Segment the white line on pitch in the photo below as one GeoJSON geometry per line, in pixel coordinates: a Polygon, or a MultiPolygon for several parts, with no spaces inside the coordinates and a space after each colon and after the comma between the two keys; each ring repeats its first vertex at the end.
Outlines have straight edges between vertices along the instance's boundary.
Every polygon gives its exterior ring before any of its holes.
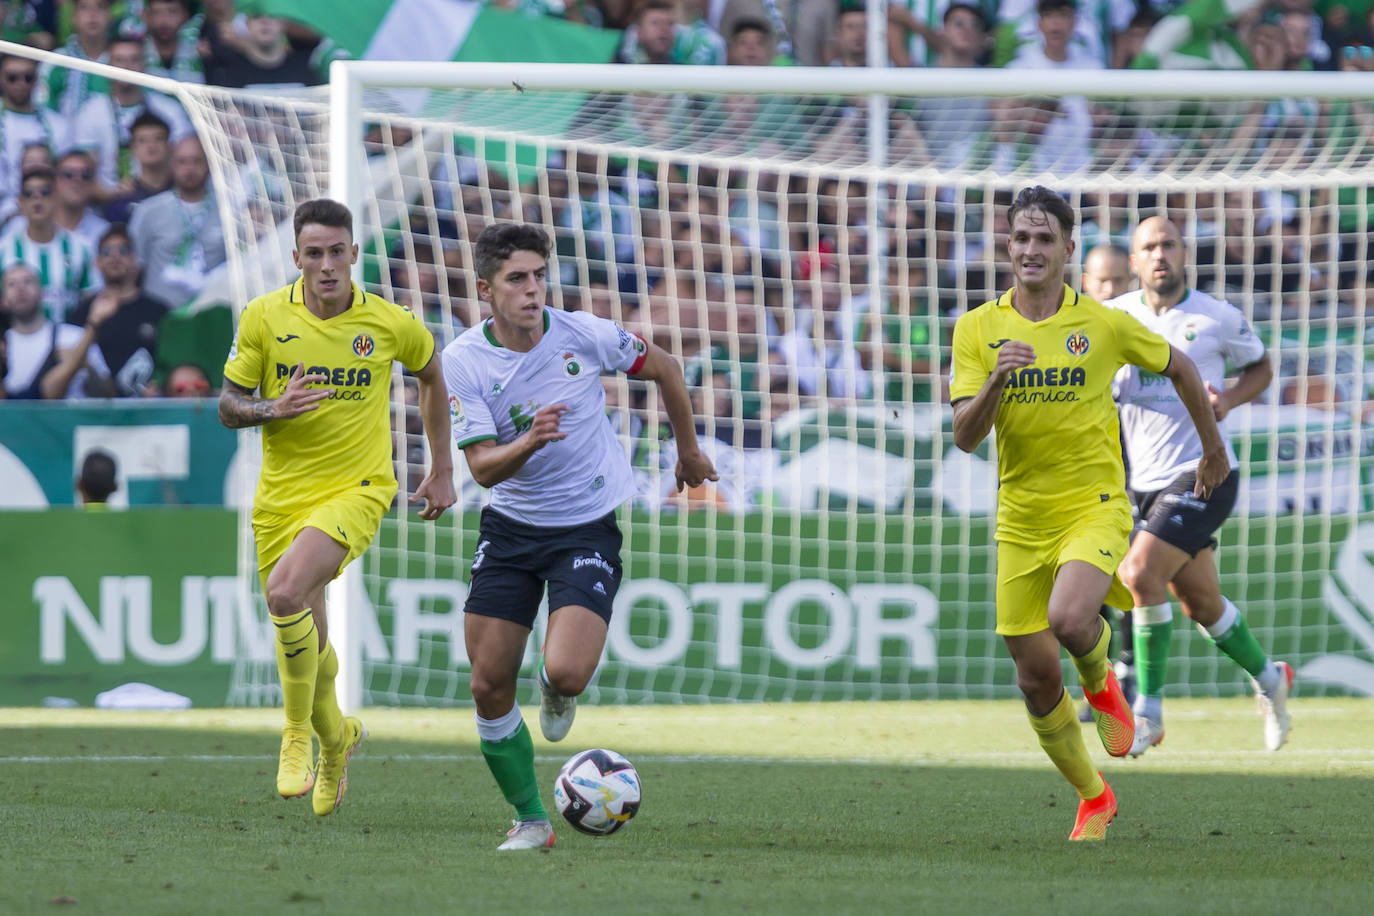
{"type": "MultiPolygon", "coordinates": [[[[888,765],[903,766],[1006,763],[1045,760],[1042,751],[1017,751],[865,758],[736,756],[708,754],[692,755],[635,754],[633,759],[647,763],[725,763],[811,765],[888,765]]],[[[1374,762],[1374,750],[1361,748],[1288,748],[1277,754],[1264,750],[1235,750],[1220,752],[1208,750],[1160,752],[1149,759],[1162,763],[1198,760],[1212,762],[1250,762],[1258,760],[1281,761],[1294,758],[1347,762],[1374,762]]],[[[98,764],[192,762],[219,763],[262,762],[276,760],[274,755],[55,755],[51,756],[0,756],[0,764],[98,764]]],[[[464,762],[478,759],[479,753],[475,751],[467,755],[450,753],[374,755],[359,758],[377,762],[464,762]]],[[[537,755],[535,760],[545,763],[563,762],[563,756],[537,755]]]]}

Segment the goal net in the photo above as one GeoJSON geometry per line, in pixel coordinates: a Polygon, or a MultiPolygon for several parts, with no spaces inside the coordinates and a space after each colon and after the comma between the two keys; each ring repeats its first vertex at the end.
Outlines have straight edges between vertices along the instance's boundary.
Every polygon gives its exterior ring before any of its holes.
{"type": "MultiPolygon", "coordinates": [[[[953,447],[946,390],[950,331],[958,315],[1009,287],[1004,210],[1017,188],[1043,182],[1067,194],[1082,220],[1069,280],[1077,287],[1083,253],[1100,244],[1126,245],[1138,219],[1160,213],[1179,224],[1189,248],[1189,284],[1234,301],[1269,345],[1279,371],[1272,389],[1229,424],[1243,464],[1239,510],[1221,534],[1221,581],[1275,657],[1291,659],[1314,691],[1374,689],[1367,540],[1373,536],[1363,408],[1372,379],[1366,372],[1371,111],[1351,85],[1322,80],[1279,88],[1210,80],[1208,99],[1165,75],[1109,74],[1095,98],[1076,95],[1054,74],[980,74],[979,95],[941,96],[915,76],[759,71],[540,67],[424,69],[352,64],[358,97],[335,110],[336,188],[351,188],[368,254],[365,282],[423,315],[442,345],[487,314],[474,293],[472,242],[491,220],[540,223],[557,240],[549,293],[553,307],[589,310],[644,334],[683,360],[703,437],[722,481],[687,494],[673,492],[673,447],[653,388],[623,377],[605,379],[610,416],[636,468],[639,495],[624,512],[626,575],[592,702],[1008,696],[1016,687],[993,629],[991,524],[996,464],[987,444],[971,457],[953,447]],[[887,80],[881,102],[861,83],[887,80]]],[[[362,562],[359,632],[365,704],[458,703],[468,699],[460,615],[482,493],[459,461],[460,510],[436,526],[398,510],[362,562]]],[[[1233,693],[1245,688],[1242,675],[1188,628],[1177,629],[1173,679],[1180,694],[1233,693]]],[[[319,148],[324,122],[235,98],[212,117],[244,117],[246,136],[270,126],[271,148],[319,148]]],[[[403,487],[415,487],[427,461],[411,383],[397,380],[396,454],[403,487]]],[[[230,153],[220,166],[243,172],[243,155],[230,153]]],[[[272,184],[313,189],[288,172],[272,184]]],[[[265,144],[244,146],[261,165],[265,144]]],[[[269,664],[252,683],[273,684],[269,664]]]]}
{"type": "MultiPolygon", "coordinates": [[[[230,241],[229,265],[204,297],[237,303],[290,280],[290,215],[299,201],[329,192],[354,206],[366,288],[417,311],[443,346],[488,314],[475,294],[472,244],[491,220],[534,221],[555,238],[549,304],[610,317],[668,349],[684,364],[702,441],[722,476],[718,484],[675,493],[673,444],[654,387],[621,376],[605,378],[609,417],[634,465],[639,493],[623,510],[625,576],[591,703],[1013,697],[1014,672],[993,629],[995,462],[989,441],[971,456],[953,446],[946,386],[951,329],[958,316],[1009,287],[1005,210],[1014,192],[1039,182],[1065,193],[1082,220],[1066,281],[1078,288],[1084,253],[1099,244],[1125,245],[1140,218],[1163,214],[1179,224],[1189,251],[1188,283],[1236,303],[1268,345],[1278,373],[1270,391],[1227,421],[1242,462],[1239,506],[1219,535],[1221,584],[1273,656],[1293,662],[1307,693],[1374,693],[1374,522],[1364,406],[1371,393],[1368,242],[1374,85],[1364,76],[1209,74],[1206,83],[1163,73],[1082,74],[926,71],[337,64],[335,109],[323,95],[276,96],[176,87],[205,142],[230,241]]],[[[393,705],[469,703],[461,614],[483,492],[456,457],[459,506],[436,524],[419,521],[404,500],[429,463],[412,378],[394,377],[394,452],[402,494],[367,554],[353,567],[346,652],[360,663],[354,703],[393,705]]],[[[1171,695],[1234,694],[1247,688],[1243,676],[1190,628],[1176,628],[1171,695]]],[[[229,702],[276,703],[276,671],[259,597],[241,613],[242,656],[229,702]]],[[[246,594],[256,588],[245,506],[241,566],[246,594]]],[[[244,480],[252,481],[252,435],[240,446],[244,480]]]]}

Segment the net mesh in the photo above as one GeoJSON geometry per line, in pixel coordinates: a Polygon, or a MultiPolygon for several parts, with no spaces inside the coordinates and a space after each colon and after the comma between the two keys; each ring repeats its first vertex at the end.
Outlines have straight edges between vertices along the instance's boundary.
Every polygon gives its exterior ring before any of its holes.
{"type": "MultiPolygon", "coordinates": [[[[609,415],[634,465],[639,495],[623,514],[627,574],[591,702],[1014,696],[1016,685],[991,626],[995,461],[987,442],[972,456],[953,447],[945,387],[954,319],[1010,286],[1005,211],[1013,192],[1034,180],[1065,192],[1081,218],[1071,283],[1092,246],[1126,243],[1141,217],[1164,214],[1180,226],[1189,250],[1188,283],[1240,306],[1275,355],[1277,379],[1260,401],[1233,414],[1243,483],[1236,515],[1221,532],[1221,583],[1274,656],[1292,661],[1313,692],[1374,689],[1368,541],[1372,529],[1364,406],[1370,396],[1367,236],[1371,174],[1367,107],[1342,100],[894,99],[888,121],[888,167],[865,166],[868,111],[863,99],[602,93],[474,92],[438,87],[418,93],[371,91],[364,98],[367,201],[358,219],[368,288],[421,314],[442,346],[486,315],[475,291],[471,245],[491,220],[534,221],[555,238],[550,304],[609,317],[666,348],[684,363],[703,442],[721,473],[720,484],[683,494],[673,490],[673,447],[654,388],[621,376],[605,379],[609,415]]],[[[482,493],[457,460],[461,505],[437,525],[398,508],[364,557],[364,702],[375,704],[467,703],[461,609],[482,493]]],[[[235,203],[226,301],[239,302],[290,280],[290,213],[299,201],[325,193],[327,114],[318,98],[264,98],[201,90],[185,97],[211,153],[215,185],[235,203]]],[[[1177,628],[1171,693],[1201,695],[1244,690],[1244,676],[1187,628],[1177,628]]],[[[418,484],[428,460],[412,379],[396,375],[394,445],[402,496],[418,484]]],[[[270,645],[257,634],[235,680],[234,703],[276,699],[270,645]]]]}

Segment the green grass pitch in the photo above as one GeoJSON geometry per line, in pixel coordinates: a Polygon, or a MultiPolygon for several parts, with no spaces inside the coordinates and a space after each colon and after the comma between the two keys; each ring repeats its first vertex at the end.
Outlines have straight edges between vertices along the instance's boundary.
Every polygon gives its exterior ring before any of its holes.
{"type": "Polygon", "coordinates": [[[362,716],[373,734],[351,766],[347,803],[330,818],[314,817],[307,800],[284,801],[273,794],[279,712],[206,710],[180,713],[0,709],[0,913],[161,914],[206,913],[370,914],[489,913],[839,914],[940,913],[1170,914],[1369,913],[1374,896],[1374,700],[1293,700],[1295,728],[1287,748],[1266,753],[1254,704],[1240,699],[1169,702],[1166,741],[1139,761],[1107,759],[1089,726],[1085,738],[1118,796],[1121,811],[1104,844],[1067,843],[1077,800],[1038,748],[1019,704],[1012,702],[860,703],[581,708],[571,736],[558,746],[535,740],[546,806],[557,766],[580,748],[603,746],[625,753],[641,770],[645,795],[640,815],[616,836],[595,840],[562,826],[555,850],[497,854],[510,816],[477,752],[470,710],[367,710],[362,716]]]}

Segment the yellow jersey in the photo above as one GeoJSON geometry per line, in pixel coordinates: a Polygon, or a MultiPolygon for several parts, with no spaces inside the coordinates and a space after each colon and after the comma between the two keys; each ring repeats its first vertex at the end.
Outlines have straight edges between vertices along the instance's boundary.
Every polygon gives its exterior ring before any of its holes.
{"type": "Polygon", "coordinates": [[[320,402],[317,410],[262,425],[263,465],[255,496],[256,509],[279,513],[296,512],[342,490],[363,486],[378,488],[378,497],[389,504],[396,490],[389,410],[392,360],[396,360],[412,371],[422,370],[435,353],[434,337],[411,311],[353,287],[352,306],[329,320],[319,318],[304,305],[302,279],[251,301],[241,312],[237,334],[223,371],[226,378],[247,389],[258,389],[263,398],[275,398],[282,393],[296,364],[303,363],[305,372],[329,376],[327,381],[311,387],[333,389],[333,396],[320,402]]]}
{"type": "Polygon", "coordinates": [[[1003,391],[994,422],[999,475],[997,539],[1037,544],[1047,531],[1062,529],[1092,507],[1118,500],[1128,516],[1117,410],[1112,398],[1112,380],[1120,367],[1131,362],[1157,373],[1168,367],[1170,344],[1128,313],[1105,306],[1066,287],[1059,311],[1042,321],[1030,321],[1013,308],[1011,291],[962,315],[955,324],[950,382],[950,403],[977,395],[995,368],[1000,346],[1011,339],[1032,345],[1036,363],[1012,373],[1003,391]]]}

